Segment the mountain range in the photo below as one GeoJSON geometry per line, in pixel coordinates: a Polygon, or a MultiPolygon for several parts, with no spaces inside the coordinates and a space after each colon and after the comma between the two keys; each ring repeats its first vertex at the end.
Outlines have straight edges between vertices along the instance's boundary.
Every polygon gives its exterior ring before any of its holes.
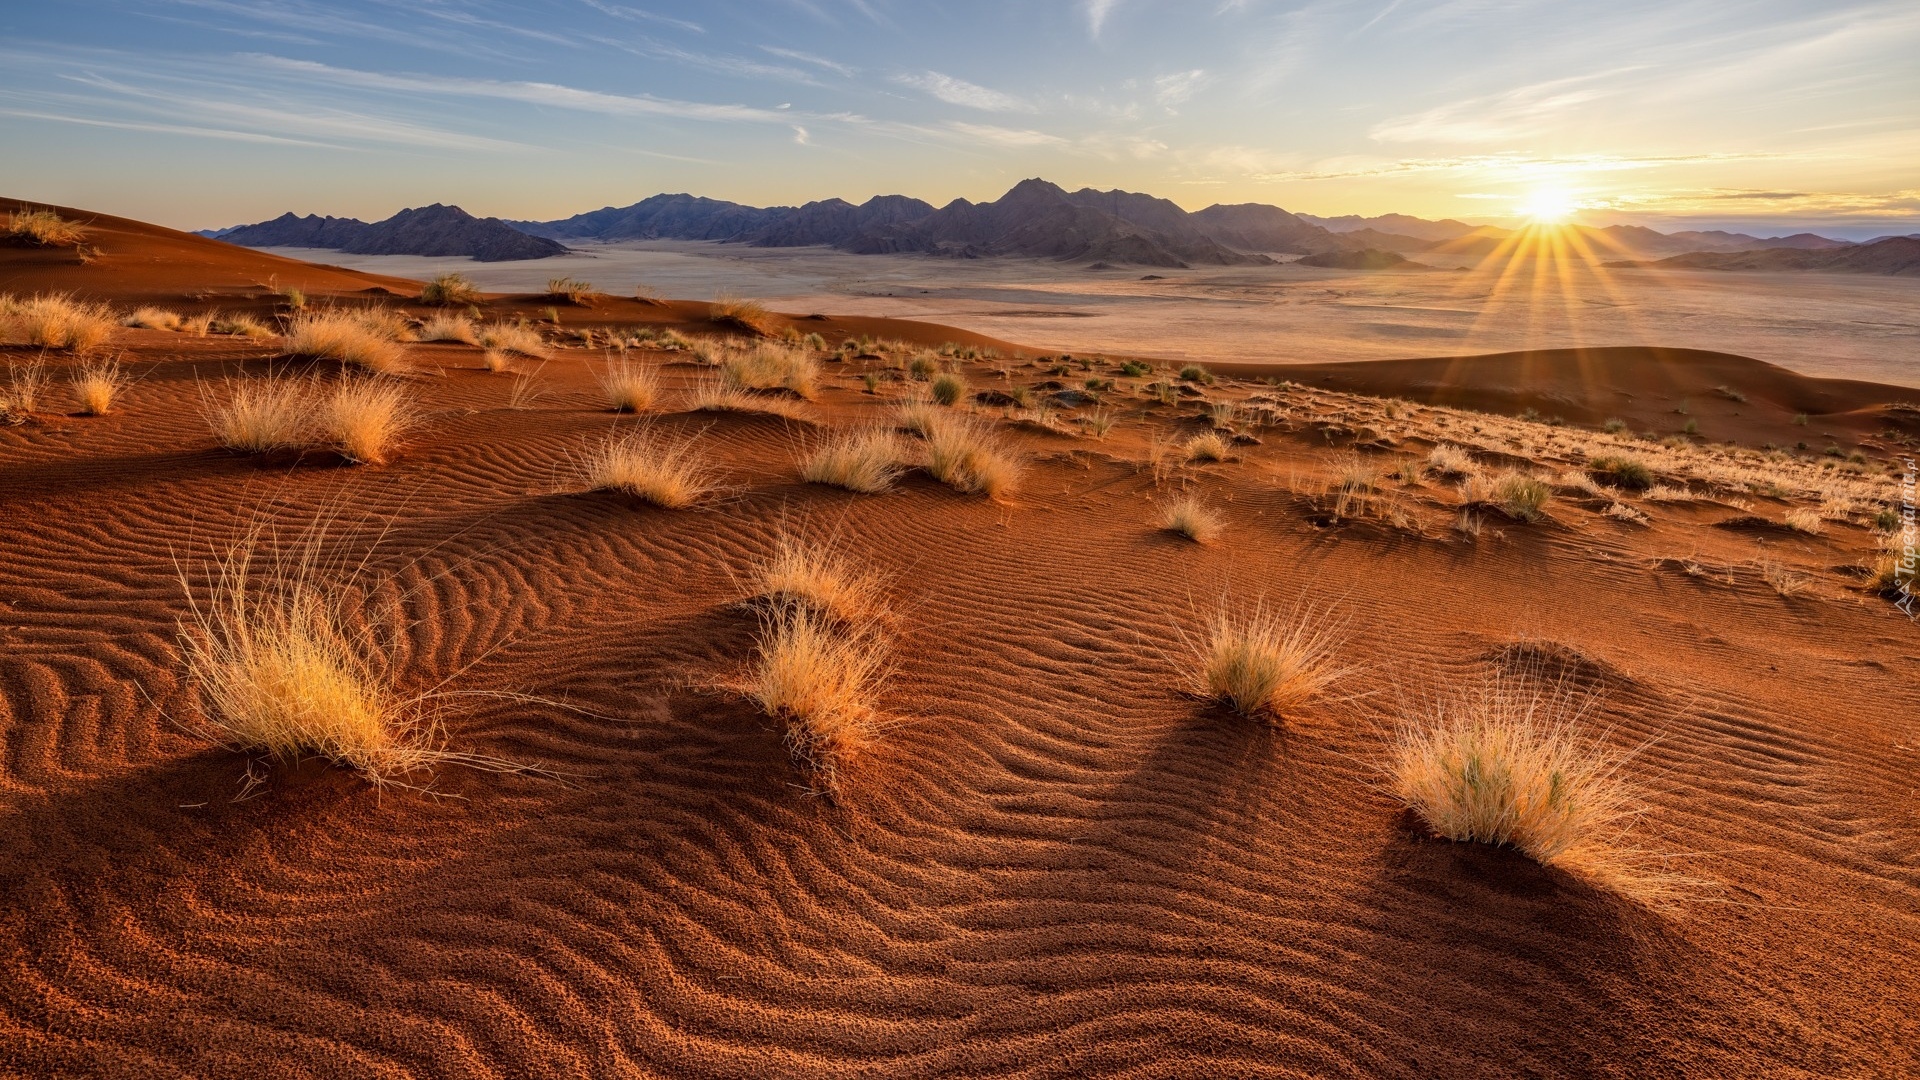
{"type": "Polygon", "coordinates": [[[1372,269],[1406,264],[1380,255],[1429,254],[1473,260],[1525,249],[1536,234],[1601,259],[1636,261],[1697,254],[1790,253],[1763,265],[1823,270],[1884,262],[1837,256],[1862,246],[1807,233],[1765,238],[1719,230],[1666,233],[1639,226],[1527,228],[1516,230],[1401,215],[1314,217],[1259,203],[1213,205],[1190,213],[1169,200],[1139,193],[1085,188],[1073,192],[1038,178],[1021,181],[997,200],[976,203],[960,198],[940,207],[901,195],[877,195],[858,205],[836,198],[797,206],[758,207],[686,194],[659,194],[624,207],[610,207],[549,221],[482,219],[442,204],[403,211],[382,222],[287,214],[270,221],[203,234],[243,245],[321,247],[361,254],[465,255],[484,261],[542,258],[566,252],[566,244],[667,239],[724,242],[760,247],[825,246],[860,254],[913,253],[965,258],[1012,256],[1171,268],[1269,264],[1276,255],[1323,256],[1322,264],[1372,269]]]}
{"type": "Polygon", "coordinates": [[[1809,249],[1787,247],[1731,252],[1690,252],[1653,261],[1620,261],[1603,264],[1612,268],[1699,269],[1735,271],[1813,271],[1867,273],[1897,276],[1920,276],[1920,236],[1889,236],[1862,243],[1833,248],[1809,249]]]}

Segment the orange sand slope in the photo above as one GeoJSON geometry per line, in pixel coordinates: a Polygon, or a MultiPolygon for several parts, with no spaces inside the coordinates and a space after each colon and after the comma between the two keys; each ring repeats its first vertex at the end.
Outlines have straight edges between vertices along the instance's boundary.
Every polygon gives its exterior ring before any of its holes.
{"type": "MultiPolygon", "coordinates": [[[[654,430],[693,440],[726,489],[685,512],[581,489],[582,450],[640,421],[610,411],[597,383],[608,353],[576,332],[616,312],[709,338],[704,305],[597,301],[542,329],[552,356],[495,373],[472,345],[405,344],[420,421],[385,466],[349,466],[324,453],[242,456],[217,447],[201,412],[240,379],[289,366],[276,341],[123,329],[107,347],[136,379],[107,416],[79,416],[65,379],[88,359],[49,351],[41,396],[0,442],[0,1074],[43,1076],[354,1076],[1385,1076],[1904,1076],[1920,1071],[1919,649],[1913,624],[1862,582],[1891,480],[1882,463],[1632,442],[1687,499],[1590,490],[1576,476],[1611,435],[1366,396],[1423,400],[1455,361],[1404,361],[1409,384],[1177,383],[1000,352],[943,359],[972,385],[1032,404],[978,406],[1027,471],[1002,499],[957,493],[917,469],[877,496],[802,483],[795,458],[834,431],[894,423],[916,349],[827,355],[813,400],[776,399],[790,414],[688,411],[713,372],[682,349],[626,348],[662,382],[654,430]],[[175,644],[207,551],[258,525],[290,540],[327,519],[330,566],[363,566],[404,615],[386,654],[404,691],[448,688],[447,748],[537,766],[531,774],[439,768],[428,793],[381,791],[338,766],[258,762],[194,736],[203,712],[175,644]],[[1388,727],[1405,702],[1506,669],[1563,679],[1596,699],[1591,735],[1624,752],[1647,804],[1638,841],[1702,883],[1671,911],[1502,849],[1437,840],[1380,788],[1388,727]],[[831,800],[809,793],[771,721],[735,691],[761,625],[742,582],[785,532],[827,537],[886,580],[894,672],[877,699],[887,730],[831,800]],[[1350,676],[1340,693],[1270,726],[1190,697],[1187,643],[1224,591],[1333,610],[1350,676]],[[1541,521],[1505,517],[1418,464],[1440,442],[1469,447],[1482,469],[1531,468],[1553,486],[1541,521]],[[1225,520],[1219,541],[1197,545],[1157,528],[1157,504],[1196,493],[1225,520]],[[1229,460],[1186,463],[1176,446],[1222,423],[1229,460]],[[1062,395],[1113,378],[1099,405],[1062,395]],[[1341,490],[1357,461],[1374,469],[1366,488],[1341,490]]],[[[12,292],[71,289],[122,304],[193,291],[193,262],[110,280],[113,234],[96,263],[29,273],[19,251],[0,252],[12,292]]],[[[1856,399],[1735,364],[1753,407],[1853,410],[1856,399]]],[[[278,261],[190,237],[210,289],[249,290],[278,261]]],[[[940,328],[827,320],[827,329],[945,340],[940,328]]],[[[347,295],[375,280],[309,268],[310,280],[347,295]]],[[[1612,384],[1563,366],[1539,385],[1612,384]]],[[[489,318],[538,307],[510,297],[485,304],[489,318]]],[[[16,368],[44,354],[6,347],[16,368]]]]}

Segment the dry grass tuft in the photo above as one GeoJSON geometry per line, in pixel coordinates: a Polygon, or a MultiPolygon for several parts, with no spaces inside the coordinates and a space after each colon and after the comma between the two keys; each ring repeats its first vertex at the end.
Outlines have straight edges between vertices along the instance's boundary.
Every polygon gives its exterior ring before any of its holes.
{"type": "Polygon", "coordinates": [[[754,413],[772,415],[793,419],[803,416],[803,410],[799,403],[791,399],[754,393],[726,386],[720,380],[708,380],[697,385],[687,405],[691,411],[754,413]]]}
{"type": "Polygon", "coordinates": [[[1825,522],[1818,509],[1802,507],[1788,511],[1783,518],[1783,524],[1791,530],[1809,535],[1819,535],[1824,531],[1825,522]]]}
{"type": "Polygon", "coordinates": [[[812,400],[816,395],[820,368],[818,360],[808,351],[768,342],[757,344],[750,348],[726,357],[720,364],[723,381],[729,388],[741,390],[784,390],[804,399],[812,400]]]}
{"type": "Polygon", "coordinates": [[[479,304],[483,298],[476,284],[459,272],[442,273],[433,278],[423,287],[420,300],[423,304],[447,306],[479,304]]]}
{"type": "Polygon", "coordinates": [[[425,321],[418,333],[418,340],[425,342],[452,342],[470,345],[477,344],[476,329],[471,319],[463,315],[453,314],[439,314],[425,321]]]}
{"type": "Polygon", "coordinates": [[[74,299],[68,294],[38,294],[24,300],[0,293],[0,341],[66,351],[85,352],[104,345],[122,322],[108,306],[74,299]]]}
{"type": "Polygon", "coordinates": [[[1476,474],[1480,469],[1467,450],[1455,445],[1443,443],[1434,447],[1427,456],[1425,463],[1426,470],[1443,478],[1465,477],[1476,474]]]}
{"type": "Polygon", "coordinates": [[[943,406],[953,406],[966,396],[968,388],[965,380],[955,374],[945,373],[935,376],[930,385],[932,400],[943,406]]]}
{"type": "Polygon", "coordinates": [[[203,413],[219,444],[228,449],[249,453],[259,453],[299,447],[306,442],[314,409],[312,388],[304,381],[283,377],[224,379],[224,400],[204,403],[203,413]]]}
{"type": "Polygon", "coordinates": [[[658,379],[653,369],[624,358],[610,360],[599,381],[611,407],[618,412],[640,412],[654,404],[659,394],[658,379]]]}
{"type": "Polygon", "coordinates": [[[619,491],[666,509],[682,509],[692,506],[718,486],[712,474],[699,458],[691,440],[674,440],[644,424],[625,434],[609,433],[597,447],[589,447],[580,465],[584,481],[591,491],[619,491]]]}
{"type": "Polygon", "coordinates": [[[1544,479],[1519,470],[1509,470],[1491,478],[1477,474],[1469,475],[1461,484],[1462,498],[1470,506],[1489,506],[1499,510],[1511,520],[1534,522],[1545,518],[1545,508],[1552,496],[1552,486],[1544,479]]]}
{"type": "Polygon", "coordinates": [[[89,231],[87,227],[61,217],[51,210],[10,213],[6,229],[0,232],[0,238],[15,245],[45,247],[76,247],[84,241],[89,231]]]}
{"type": "Polygon", "coordinates": [[[476,328],[475,343],[488,350],[516,354],[534,358],[545,358],[548,354],[547,346],[538,331],[528,326],[503,323],[494,323],[476,328]]]}
{"type": "Polygon", "coordinates": [[[1647,491],[1655,485],[1656,475],[1650,466],[1640,459],[1618,454],[1601,454],[1590,458],[1587,463],[1587,472],[1595,482],[1611,486],[1631,490],[1647,491]]]}
{"type": "Polygon", "coordinates": [[[1196,644],[1197,692],[1245,716],[1281,719],[1317,698],[1346,674],[1334,662],[1334,654],[1340,644],[1340,627],[1326,620],[1324,613],[1308,606],[1287,614],[1268,611],[1262,602],[1239,614],[1222,607],[1210,620],[1203,640],[1196,644]]]}
{"type": "Polygon", "coordinates": [[[377,373],[404,371],[407,366],[405,352],[397,342],[398,332],[377,315],[343,310],[336,310],[296,316],[288,325],[282,346],[288,355],[331,360],[377,373]]]}
{"type": "Polygon", "coordinates": [[[72,382],[76,396],[86,414],[96,416],[107,415],[115,398],[128,382],[123,370],[117,360],[88,363],[73,374],[72,382]]]}
{"type": "Polygon", "coordinates": [[[1018,460],[987,423],[976,418],[947,415],[929,431],[926,441],[926,468],[934,478],[964,493],[983,493],[994,499],[1017,488],[1021,470],[1018,460]]]}
{"type": "Polygon", "coordinates": [[[836,434],[807,456],[801,464],[801,477],[808,482],[834,486],[861,493],[878,493],[889,489],[903,470],[904,452],[901,441],[892,431],[877,428],[836,434]]]}
{"type": "Polygon", "coordinates": [[[585,305],[591,298],[595,289],[591,283],[566,277],[549,279],[546,285],[546,296],[550,299],[559,300],[578,306],[585,305]]]}
{"type": "Polygon", "coordinates": [[[1542,864],[1572,870],[1645,899],[1660,900],[1685,883],[1682,879],[1645,869],[1645,858],[1624,843],[1643,807],[1625,772],[1634,755],[1616,753],[1580,733],[1590,706],[1567,681],[1543,681],[1534,673],[1503,672],[1472,688],[1459,689],[1402,718],[1393,741],[1388,769],[1391,788],[1436,834],[1447,839],[1509,846],[1542,864]]]}
{"type": "Polygon", "coordinates": [[[788,535],[781,535],[771,556],[753,568],[749,583],[754,595],[850,625],[883,618],[887,610],[885,578],[856,568],[853,561],[827,545],[804,542],[788,535]]]}
{"type": "Polygon", "coordinates": [[[1162,529],[1173,532],[1200,543],[1210,543],[1223,532],[1223,521],[1219,514],[1194,495],[1186,494],[1164,503],[1160,509],[1159,525],[1162,529]]]}
{"type": "Polygon", "coordinates": [[[764,618],[756,658],[748,674],[746,690],[763,711],[783,724],[786,749],[817,790],[833,796],[839,792],[846,767],[877,741],[881,728],[873,700],[887,673],[884,644],[871,632],[847,634],[821,616],[788,607],[764,618]]]}
{"type": "Polygon", "coordinates": [[[271,337],[275,334],[272,329],[254,318],[241,314],[217,314],[208,322],[208,329],[213,333],[250,339],[271,337]]]}
{"type": "Polygon", "coordinates": [[[7,383],[0,387],[0,419],[23,418],[36,411],[46,380],[44,363],[37,359],[27,363],[19,363],[9,358],[7,365],[7,383]]]}
{"type": "Polygon", "coordinates": [[[342,380],[330,394],[319,402],[317,431],[330,447],[353,463],[383,464],[400,436],[416,424],[412,400],[399,383],[387,379],[361,378],[342,380]]]}
{"type": "Polygon", "coordinates": [[[1230,442],[1214,431],[1205,431],[1195,435],[1184,444],[1186,460],[1190,462],[1220,462],[1228,460],[1231,454],[1230,442]]]}
{"type": "Polygon", "coordinates": [[[714,322],[731,325],[759,334],[768,333],[775,321],[770,311],[760,302],[739,297],[730,293],[723,292],[716,297],[709,309],[709,319],[714,322]]]}
{"type": "Polygon", "coordinates": [[[935,428],[947,419],[947,415],[940,409],[922,392],[916,391],[901,400],[896,409],[898,427],[923,437],[930,437],[935,428]]]}
{"type": "Polygon", "coordinates": [[[176,312],[149,306],[141,306],[124,320],[124,325],[133,328],[149,329],[167,331],[179,331],[182,327],[182,317],[176,312]]]}

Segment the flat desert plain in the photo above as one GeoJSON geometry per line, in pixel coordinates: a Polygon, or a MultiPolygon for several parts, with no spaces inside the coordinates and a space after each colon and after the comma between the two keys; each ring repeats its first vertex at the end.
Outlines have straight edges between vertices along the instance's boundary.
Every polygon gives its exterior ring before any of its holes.
{"type": "Polygon", "coordinates": [[[1616,316],[1643,336],[1586,343],[1490,335],[1453,339],[1377,328],[1459,331],[1485,313],[1430,278],[1178,273],[1176,283],[1021,265],[1012,284],[926,262],[919,295],[859,296],[899,263],[836,260],[764,310],[706,302],[718,288],[777,295],[743,267],[648,251],[632,257],[736,270],[640,301],[625,274],[580,272],[604,290],[567,299],[501,280],[451,305],[421,303],[422,276],[330,269],[105,216],[87,218],[96,250],[1,248],[7,403],[0,460],[0,1073],[41,1076],[1906,1077],[1920,1071],[1920,637],[1897,605],[1900,486],[1920,425],[1893,343],[1912,340],[1913,308],[1861,298],[1911,284],[1701,278],[1692,300],[1729,331],[1682,332],[1684,307],[1625,303],[1616,316]],[[1449,840],[1449,804],[1527,800],[1503,844],[1449,840]],[[1421,757],[1454,716],[1492,721],[1458,730],[1483,756],[1421,757]],[[276,754],[270,736],[320,717],[332,735],[276,754]]]}
{"type": "Polygon", "coordinates": [[[1601,268],[1594,260],[1551,258],[1476,263],[1429,255],[1438,269],[1361,272],[1295,266],[1089,269],[1048,260],[852,255],[821,248],[763,248],[689,240],[578,244],[576,254],[510,265],[408,256],[360,256],[307,249],[273,249],[279,254],[408,278],[460,271],[490,290],[536,293],[552,277],[571,276],[620,294],[641,283],[665,296],[709,298],[726,291],[761,299],[782,311],[870,315],[935,321],[1048,351],[1142,353],[1177,361],[1277,364],[1452,355],[1580,346],[1647,345],[1728,351],[1820,376],[1920,386],[1920,279],[1858,274],[1737,272],[1601,268]]]}

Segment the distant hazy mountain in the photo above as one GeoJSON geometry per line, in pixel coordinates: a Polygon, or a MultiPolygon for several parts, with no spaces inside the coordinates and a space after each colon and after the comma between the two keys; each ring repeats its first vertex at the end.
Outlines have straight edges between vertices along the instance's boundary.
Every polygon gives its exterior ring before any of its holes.
{"type": "Polygon", "coordinates": [[[1433,268],[1424,264],[1411,261],[1396,252],[1373,249],[1326,252],[1304,256],[1295,265],[1352,270],[1428,270],[1433,268]]]}
{"type": "Polygon", "coordinates": [[[427,207],[404,210],[383,221],[369,224],[356,219],[314,216],[298,217],[290,212],[269,221],[203,233],[214,238],[247,247],[310,247],[373,255],[396,254],[432,256],[467,256],[479,261],[505,261],[543,258],[566,253],[568,249],[553,240],[529,235],[496,218],[478,219],[458,207],[436,204],[427,207]]]}
{"type": "Polygon", "coordinates": [[[1704,269],[1732,271],[1771,271],[1790,270],[1881,274],[1899,276],[1920,276],[1920,237],[1900,237],[1896,236],[1861,244],[1825,249],[1778,247],[1736,252],[1691,252],[1653,261],[1627,261],[1607,263],[1608,267],[1704,269]]]}
{"type": "Polygon", "coordinates": [[[775,221],[756,230],[746,237],[746,243],[759,247],[841,246],[858,236],[875,231],[918,221],[935,212],[933,206],[921,200],[897,195],[875,196],[858,207],[837,198],[809,203],[787,212],[775,221]]]}
{"type": "Polygon", "coordinates": [[[1276,206],[1256,204],[1216,204],[1188,215],[1188,219],[1204,234],[1219,242],[1241,250],[1289,253],[1317,253],[1341,248],[1343,242],[1328,230],[1276,206]]]}
{"type": "Polygon", "coordinates": [[[558,240],[624,240],[647,239],[729,240],[773,224],[793,208],[777,207],[764,209],[683,194],[659,194],[626,207],[608,207],[557,221],[537,222],[514,221],[508,223],[525,232],[558,240]]]}
{"type": "Polygon", "coordinates": [[[1366,229],[1427,241],[1445,241],[1468,235],[1486,227],[1477,227],[1452,219],[1435,221],[1402,214],[1392,213],[1373,217],[1347,215],[1336,217],[1320,217],[1306,214],[1298,215],[1301,219],[1336,233],[1350,233],[1366,229]]]}

